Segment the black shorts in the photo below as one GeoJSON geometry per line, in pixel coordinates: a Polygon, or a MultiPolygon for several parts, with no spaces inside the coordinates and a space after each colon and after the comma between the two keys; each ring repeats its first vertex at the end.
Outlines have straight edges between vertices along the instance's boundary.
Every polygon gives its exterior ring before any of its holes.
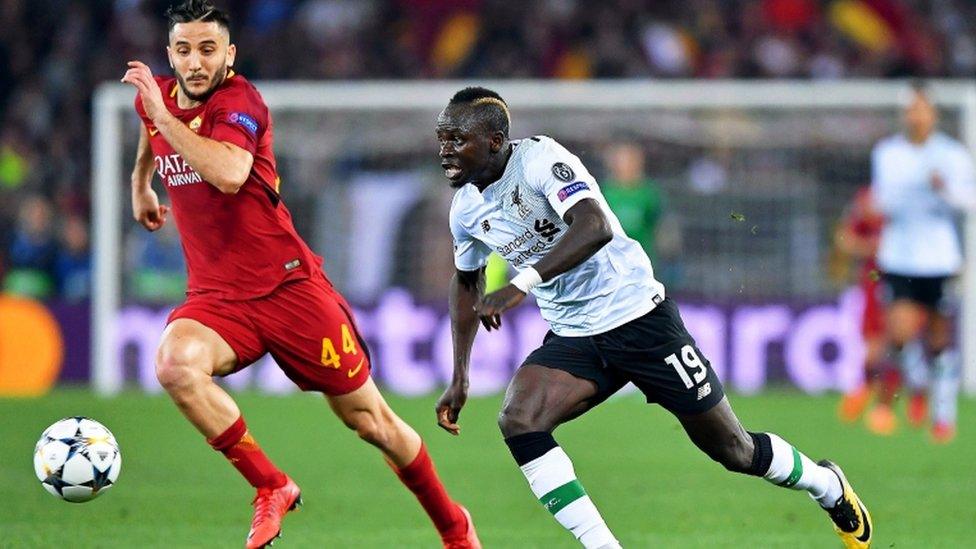
{"type": "Polygon", "coordinates": [[[905,276],[883,272],[882,278],[883,284],[883,300],[889,304],[898,300],[908,300],[934,310],[945,311],[949,308],[945,297],[945,287],[950,278],[942,276],[928,277],[905,276]]]}
{"type": "Polygon", "coordinates": [[[522,364],[535,364],[565,371],[577,377],[593,381],[599,390],[594,402],[605,400],[628,382],[633,382],[645,395],[649,403],[658,403],[673,413],[687,415],[705,412],[720,402],[724,395],[723,387],[707,360],[697,348],[681,319],[676,305],[669,297],[647,314],[610,331],[593,336],[573,337],[559,336],[550,331],[545,337],[543,345],[531,353],[522,364]]]}

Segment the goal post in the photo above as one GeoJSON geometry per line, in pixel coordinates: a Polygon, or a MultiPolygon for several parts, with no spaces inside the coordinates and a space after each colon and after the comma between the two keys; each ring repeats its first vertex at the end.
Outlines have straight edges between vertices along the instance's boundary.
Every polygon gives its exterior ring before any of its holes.
{"type": "MultiPolygon", "coordinates": [[[[857,131],[879,137],[878,121],[847,117],[847,113],[886,112],[888,122],[894,119],[908,87],[907,82],[860,80],[833,82],[789,81],[538,81],[502,80],[482,81],[256,82],[276,121],[276,155],[295,159],[295,175],[310,187],[322,166],[340,156],[343,147],[400,147],[416,157],[418,148],[426,149],[429,161],[434,158],[433,118],[459,88],[475,84],[498,90],[514,111],[514,136],[524,135],[523,128],[550,130],[558,140],[568,131],[585,140],[587,132],[607,138],[624,125],[629,133],[654,132],[676,136],[675,143],[734,150],[770,148],[777,164],[787,163],[796,153],[778,149],[791,140],[788,126],[768,132],[772,137],[756,138],[743,144],[728,141],[757,133],[747,126],[770,124],[798,112],[813,124],[850,124],[851,139],[857,131]],[[721,135],[719,117],[738,128],[732,137],[721,135]],[[759,112],[752,120],[742,121],[734,112],[759,112]],[[519,124],[524,112],[530,122],[519,124]]],[[[91,383],[97,394],[110,395],[121,390],[125,382],[115,337],[117,317],[123,302],[123,229],[130,223],[128,183],[135,122],[132,87],[108,82],[98,88],[94,97],[92,167],[93,286],[91,308],[91,383]]],[[[969,215],[964,224],[966,266],[961,277],[962,299],[959,327],[966,393],[976,395],[976,215],[969,215]]],[[[976,153],[976,84],[966,81],[932,81],[931,94],[937,106],[950,112],[951,133],[976,153]]],[[[792,285],[798,291],[815,282],[821,267],[801,254],[791,259],[792,285]]],[[[790,239],[803,239],[803,224],[789,219],[803,199],[793,196],[777,218],[793,226],[790,239]]],[[[793,151],[820,145],[813,132],[789,144],[793,151]]],[[[336,211],[321,223],[342,223],[343,212],[336,211]]],[[[762,200],[762,191],[752,191],[746,199],[762,200]]],[[[842,136],[831,154],[843,154],[842,136]]],[[[677,182],[670,183],[679,195],[684,192],[677,182]]],[[[867,142],[862,137],[857,150],[862,152],[867,142]]],[[[807,192],[818,193],[815,186],[807,185],[807,192]]],[[[699,285],[705,293],[711,286],[703,282],[699,285]]],[[[843,135],[844,130],[833,129],[833,135],[843,135]]],[[[802,172],[796,176],[809,184],[802,172]]],[[[823,215],[819,209],[808,215],[823,215]]]]}

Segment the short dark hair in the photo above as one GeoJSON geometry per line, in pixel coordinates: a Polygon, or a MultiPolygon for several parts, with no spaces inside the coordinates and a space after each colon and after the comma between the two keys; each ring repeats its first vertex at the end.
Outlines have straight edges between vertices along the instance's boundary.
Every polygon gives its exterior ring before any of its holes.
{"type": "Polygon", "coordinates": [[[910,80],[909,84],[912,91],[916,93],[921,95],[928,96],[930,92],[930,87],[927,81],[922,79],[916,79],[910,80]]]}
{"type": "Polygon", "coordinates": [[[230,26],[230,19],[227,13],[215,7],[210,0],[185,0],[181,2],[170,6],[165,13],[168,20],[168,29],[171,33],[176,24],[181,23],[198,22],[215,22],[225,30],[229,32],[230,26]]]}
{"type": "Polygon", "coordinates": [[[467,105],[478,109],[479,116],[490,131],[501,131],[506,138],[509,134],[510,124],[510,113],[506,102],[497,92],[481,87],[468,87],[458,91],[451,99],[448,105],[467,105]]]}

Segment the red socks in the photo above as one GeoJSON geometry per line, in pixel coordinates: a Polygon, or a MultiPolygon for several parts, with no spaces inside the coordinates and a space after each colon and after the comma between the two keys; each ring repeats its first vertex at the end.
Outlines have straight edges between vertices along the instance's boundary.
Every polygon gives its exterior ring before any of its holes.
{"type": "Polygon", "coordinates": [[[216,450],[222,452],[231,463],[254,488],[279,488],[287,482],[285,474],[274,466],[254,439],[248,432],[243,417],[239,417],[226,431],[212,439],[208,439],[208,443],[216,450]]]}
{"type": "Polygon", "coordinates": [[[439,478],[425,446],[423,442],[416,458],[408,465],[400,469],[393,467],[398,476],[405,486],[413,492],[431,519],[442,538],[458,535],[463,535],[466,530],[466,522],[459,508],[449,496],[439,478]]]}
{"type": "MultiPolygon", "coordinates": [[[[448,495],[439,478],[425,446],[423,443],[417,456],[408,466],[394,470],[405,486],[413,492],[443,538],[464,534],[467,524],[459,508],[448,495]]],[[[286,483],[286,475],[274,466],[253,438],[248,434],[245,422],[241,416],[223,433],[207,442],[215,449],[223,453],[232,464],[247,480],[255,488],[278,488],[286,483]]]]}

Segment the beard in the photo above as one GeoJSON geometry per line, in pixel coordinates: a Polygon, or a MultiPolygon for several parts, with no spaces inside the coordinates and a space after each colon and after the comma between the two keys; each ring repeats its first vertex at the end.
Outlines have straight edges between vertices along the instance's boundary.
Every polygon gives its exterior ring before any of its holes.
{"type": "Polygon", "coordinates": [[[222,65],[215,73],[211,80],[212,82],[210,87],[202,93],[193,93],[189,90],[186,82],[183,76],[177,72],[176,76],[177,80],[185,96],[193,101],[202,102],[206,100],[222,83],[225,80],[227,72],[227,65],[222,65]]]}

